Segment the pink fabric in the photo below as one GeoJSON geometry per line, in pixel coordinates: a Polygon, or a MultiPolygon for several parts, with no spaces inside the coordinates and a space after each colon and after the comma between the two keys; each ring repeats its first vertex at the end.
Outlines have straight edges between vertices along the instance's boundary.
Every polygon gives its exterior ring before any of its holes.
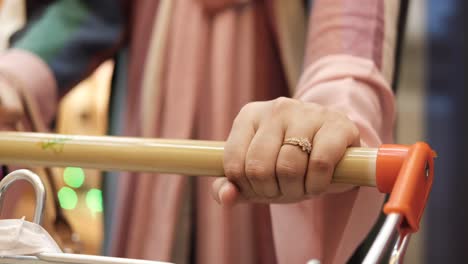
{"type": "MultiPolygon", "coordinates": [[[[275,55],[275,48],[264,44],[273,40],[267,26],[268,21],[263,4],[258,2],[240,9],[222,11],[214,19],[206,14],[203,6],[194,1],[176,1],[174,8],[175,12],[172,18],[168,53],[166,57],[165,79],[161,83],[163,97],[161,106],[158,124],[154,136],[173,138],[226,139],[233,119],[242,106],[249,101],[270,99],[286,94],[287,89],[281,72],[281,65],[275,55]]],[[[168,260],[172,250],[176,225],[186,178],[173,175],[130,175],[121,186],[121,198],[124,202],[121,207],[119,233],[114,245],[114,254],[121,256],[163,260],[168,260]],[[134,206],[146,203],[148,206],[134,206]]],[[[268,205],[243,205],[231,210],[224,209],[214,202],[209,193],[212,179],[198,178],[196,182],[196,221],[195,246],[197,261],[201,263],[274,263],[275,259],[271,231],[268,205]]],[[[145,125],[135,122],[134,118],[128,121],[129,135],[138,136],[130,132],[137,126],[145,125]]],[[[133,117],[137,115],[130,108],[129,116],[133,117]]]]}
{"type": "Polygon", "coordinates": [[[351,55],[372,60],[376,65],[379,70],[383,60],[389,58],[383,58],[383,50],[382,46],[385,39],[393,39],[394,35],[389,32],[384,32],[386,22],[384,18],[384,1],[378,0],[313,0],[313,13],[309,20],[309,32],[307,41],[306,58],[306,66],[327,55],[344,54],[351,55]]]}
{"type": "Polygon", "coordinates": [[[216,12],[221,10],[221,9],[233,7],[231,6],[235,5],[244,4],[253,0],[195,0],[198,2],[202,5],[204,9],[209,11],[212,12],[216,12]]]}
{"type": "MultiPolygon", "coordinates": [[[[243,105],[252,100],[264,100],[283,95],[287,92],[279,61],[274,55],[275,50],[269,45],[263,45],[273,36],[266,30],[267,16],[261,4],[255,4],[236,11],[223,12],[219,14],[212,28],[210,60],[208,66],[212,69],[208,73],[208,80],[203,87],[199,99],[199,111],[196,122],[196,137],[203,139],[225,140],[229,132],[234,118],[243,105]]],[[[231,210],[221,208],[209,195],[212,179],[199,179],[197,183],[197,263],[276,263],[271,232],[269,209],[267,205],[251,205],[247,204],[239,205],[231,210]]]]}
{"type": "Polygon", "coordinates": [[[343,112],[358,125],[361,131],[362,140],[362,144],[368,146],[377,146],[383,143],[390,143],[393,139],[393,127],[395,119],[394,96],[387,81],[382,77],[381,73],[372,61],[353,56],[345,55],[333,55],[323,57],[305,70],[302,76],[297,89],[295,97],[302,100],[315,102],[343,112]]]}

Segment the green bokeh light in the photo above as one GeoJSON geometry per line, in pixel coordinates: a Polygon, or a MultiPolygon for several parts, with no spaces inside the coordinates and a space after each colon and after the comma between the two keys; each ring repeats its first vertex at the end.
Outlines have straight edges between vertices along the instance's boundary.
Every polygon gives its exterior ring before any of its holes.
{"type": "Polygon", "coordinates": [[[94,213],[102,212],[103,210],[103,204],[102,191],[98,189],[91,189],[87,192],[86,199],[86,203],[88,208],[94,213]]]}
{"type": "Polygon", "coordinates": [[[70,210],[71,210],[75,209],[78,201],[78,198],[76,192],[72,189],[68,187],[62,187],[58,192],[58,197],[60,205],[63,209],[70,210]]]}
{"type": "Polygon", "coordinates": [[[66,167],[64,171],[64,175],[63,175],[65,183],[71,187],[76,188],[80,188],[83,184],[85,179],[85,175],[83,169],[75,167],[66,167]]]}

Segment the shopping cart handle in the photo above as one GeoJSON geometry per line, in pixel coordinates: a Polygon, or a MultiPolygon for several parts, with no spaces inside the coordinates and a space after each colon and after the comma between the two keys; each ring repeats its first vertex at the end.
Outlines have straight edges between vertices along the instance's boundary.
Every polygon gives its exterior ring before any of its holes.
{"type": "MultiPolygon", "coordinates": [[[[0,163],[10,165],[33,166],[65,167],[70,166],[104,170],[171,173],[195,176],[213,176],[218,177],[224,174],[223,164],[224,142],[216,141],[157,139],[105,136],[90,136],[16,132],[0,132],[0,163]]],[[[377,184],[376,180],[394,182],[402,165],[408,150],[408,146],[398,145],[384,145],[383,148],[349,148],[334,170],[333,182],[363,186],[392,186],[390,185],[377,184]],[[380,173],[385,172],[383,177],[376,177],[376,171],[380,167],[380,173]]],[[[390,192],[386,189],[381,191],[390,192]]]]}

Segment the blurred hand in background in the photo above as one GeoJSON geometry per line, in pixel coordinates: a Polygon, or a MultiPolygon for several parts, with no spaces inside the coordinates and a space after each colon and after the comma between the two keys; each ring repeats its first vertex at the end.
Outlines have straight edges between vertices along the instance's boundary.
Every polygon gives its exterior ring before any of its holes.
{"type": "Polygon", "coordinates": [[[15,130],[18,123],[23,116],[24,112],[20,96],[17,90],[12,87],[7,81],[0,78],[0,130],[15,130]]]}

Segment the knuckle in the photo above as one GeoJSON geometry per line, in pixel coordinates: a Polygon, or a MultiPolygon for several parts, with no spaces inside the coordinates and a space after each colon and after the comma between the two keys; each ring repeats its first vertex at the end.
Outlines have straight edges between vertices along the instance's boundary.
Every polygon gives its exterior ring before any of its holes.
{"type": "Polygon", "coordinates": [[[328,158],[322,157],[317,157],[315,158],[311,158],[310,162],[311,170],[324,171],[330,171],[333,169],[334,165],[332,161],[328,158]]]}
{"type": "Polygon", "coordinates": [[[285,111],[285,110],[290,108],[293,105],[297,104],[298,101],[296,100],[285,97],[278,97],[272,101],[272,107],[273,112],[280,112],[285,111]]]}
{"type": "Polygon", "coordinates": [[[243,177],[244,173],[243,167],[242,164],[235,162],[229,162],[224,165],[225,176],[230,179],[234,180],[243,177]]]}
{"type": "Polygon", "coordinates": [[[251,102],[252,103],[248,103],[242,107],[236,116],[234,120],[234,124],[238,123],[244,119],[246,119],[243,117],[246,117],[250,115],[254,110],[253,110],[255,107],[255,103],[251,102]]]}
{"type": "Polygon", "coordinates": [[[288,178],[290,178],[304,176],[304,171],[298,165],[293,162],[289,161],[278,161],[276,168],[276,172],[279,177],[288,178]]]}
{"type": "Polygon", "coordinates": [[[260,106],[261,102],[250,102],[246,104],[241,108],[239,114],[245,114],[249,113],[253,111],[256,111],[259,106],[260,106]]]}
{"type": "Polygon", "coordinates": [[[255,102],[250,102],[252,103],[248,103],[242,107],[235,117],[232,124],[233,127],[246,125],[244,124],[248,122],[252,121],[254,114],[258,112],[257,106],[255,102]]]}
{"type": "Polygon", "coordinates": [[[235,121],[240,119],[241,117],[250,113],[255,106],[253,102],[249,102],[251,103],[248,103],[243,106],[242,107],[238,113],[235,119],[235,121]]]}
{"type": "Polygon", "coordinates": [[[267,166],[258,161],[248,161],[245,168],[245,172],[247,177],[255,181],[256,181],[260,182],[265,181],[272,175],[272,171],[271,170],[267,168],[267,166]]]}

